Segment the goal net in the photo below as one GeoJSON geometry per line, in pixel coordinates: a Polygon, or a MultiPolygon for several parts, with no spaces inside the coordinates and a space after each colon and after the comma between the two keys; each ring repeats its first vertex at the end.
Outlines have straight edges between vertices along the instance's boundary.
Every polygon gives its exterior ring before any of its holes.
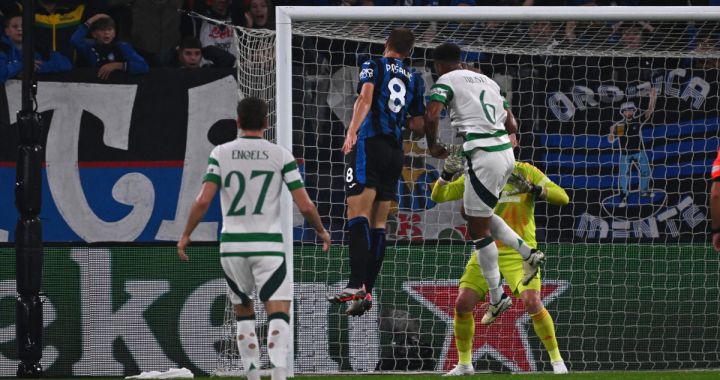
{"type": "MultiPolygon", "coordinates": [[[[506,18],[487,16],[495,9],[483,7],[440,9],[412,8],[377,10],[363,18],[357,8],[325,9],[325,16],[304,16],[292,20],[290,40],[279,23],[277,42],[288,49],[276,56],[278,71],[278,135],[292,123],[292,135],[278,139],[298,157],[306,186],[336,244],[327,254],[315,246],[315,234],[296,212],[294,216],[294,371],[300,373],[399,371],[449,371],[457,361],[452,324],[458,281],[470,256],[469,239],[457,202],[434,204],[429,195],[443,163],[427,156],[424,141],[404,134],[405,163],[388,224],[388,246],[374,295],[374,307],[362,317],[345,317],[343,307],[329,305],[325,298],[345,286],[350,269],[345,236],[344,157],[340,149],[352,114],[360,65],[367,59],[382,56],[384,39],[394,27],[412,28],[418,40],[409,64],[422,75],[428,90],[437,78],[432,68],[431,48],[446,41],[460,44],[466,64],[494,79],[505,91],[519,125],[519,148],[515,150],[517,160],[533,164],[570,195],[570,204],[561,207],[538,201],[535,207],[538,245],[549,258],[543,270],[542,300],[554,320],[559,349],[570,371],[720,368],[720,270],[717,256],[708,243],[708,173],[718,148],[720,33],[717,10],[676,8],[677,22],[648,7],[643,13],[628,7],[621,13],[575,8],[578,18],[547,16],[506,18]],[[422,13],[425,21],[373,21],[414,12],[422,13]]],[[[549,357],[519,299],[515,298],[513,308],[490,327],[477,325],[472,357],[476,370],[551,371],[549,357]]],[[[254,88],[272,101],[274,81],[256,82],[258,77],[267,78],[271,66],[239,73],[239,88],[254,88]]],[[[440,141],[458,143],[445,114],[441,122],[440,141]]],[[[256,37],[249,35],[239,37],[249,56],[255,55],[256,37]]],[[[478,306],[474,320],[479,321],[484,310],[478,306]]],[[[228,313],[228,330],[235,324],[228,313]]],[[[240,367],[239,359],[225,365],[240,367]]]]}

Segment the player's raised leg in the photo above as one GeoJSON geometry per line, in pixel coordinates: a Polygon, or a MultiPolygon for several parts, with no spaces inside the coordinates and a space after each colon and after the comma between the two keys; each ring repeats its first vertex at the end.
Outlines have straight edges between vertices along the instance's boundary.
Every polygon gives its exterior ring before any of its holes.
{"type": "Polygon", "coordinates": [[[390,206],[390,201],[375,201],[373,207],[371,214],[370,243],[369,254],[367,259],[365,288],[366,292],[365,298],[352,303],[347,310],[347,315],[361,315],[372,308],[373,297],[372,292],[383,263],[385,255],[386,243],[386,231],[385,227],[390,206]]]}
{"type": "MultiPolygon", "coordinates": [[[[348,246],[350,261],[350,276],[346,287],[338,294],[328,298],[329,301],[335,303],[343,303],[366,297],[364,287],[366,280],[369,257],[370,245],[370,232],[369,217],[376,192],[374,188],[369,188],[365,187],[356,195],[349,195],[347,198],[347,215],[346,232],[348,235],[348,246]]],[[[364,187],[356,182],[351,182],[356,185],[349,189],[364,187]]]]}
{"type": "Polygon", "coordinates": [[[499,240],[504,244],[518,251],[523,259],[523,266],[524,274],[522,280],[523,285],[527,285],[537,274],[541,264],[545,263],[545,256],[543,252],[526,244],[522,238],[511,228],[507,224],[504,220],[497,215],[493,214],[490,227],[493,238],[499,240]]]}
{"type": "MultiPolygon", "coordinates": [[[[473,241],[478,261],[484,277],[487,282],[491,301],[487,312],[480,323],[488,325],[494,322],[497,317],[512,306],[512,301],[503,291],[498,261],[498,250],[491,233],[493,210],[497,203],[499,195],[514,167],[514,157],[510,149],[497,152],[488,152],[478,149],[467,158],[467,178],[465,182],[472,186],[465,186],[465,193],[463,199],[464,208],[468,221],[468,231],[473,241]]],[[[506,223],[499,219],[502,224],[506,223]]]]}

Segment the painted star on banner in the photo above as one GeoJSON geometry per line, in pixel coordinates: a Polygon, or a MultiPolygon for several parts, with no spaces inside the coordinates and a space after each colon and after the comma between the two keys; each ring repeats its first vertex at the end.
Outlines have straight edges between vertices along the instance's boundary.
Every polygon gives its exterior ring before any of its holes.
{"type": "MultiPolygon", "coordinates": [[[[536,365],[528,339],[530,317],[522,305],[522,301],[513,296],[513,306],[500,317],[490,326],[481,325],[480,321],[484,313],[484,308],[476,307],[474,312],[475,328],[475,334],[473,342],[473,361],[486,354],[494,358],[512,371],[536,371],[536,365]]],[[[452,369],[457,362],[458,358],[453,330],[454,304],[458,291],[458,280],[440,280],[438,281],[407,281],[403,286],[408,293],[446,323],[446,331],[442,354],[439,363],[439,368],[446,371],[452,369]]],[[[569,282],[560,280],[544,280],[540,298],[546,306],[552,302],[569,288],[569,282]]],[[[505,284],[504,289],[507,295],[511,294],[509,287],[505,284]]]]}

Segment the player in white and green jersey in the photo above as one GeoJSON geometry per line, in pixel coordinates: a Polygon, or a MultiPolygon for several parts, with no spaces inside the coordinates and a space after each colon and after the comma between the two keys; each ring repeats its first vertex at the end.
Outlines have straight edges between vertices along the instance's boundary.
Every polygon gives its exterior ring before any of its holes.
{"type": "MultiPolygon", "coordinates": [[[[492,237],[510,229],[503,220],[491,218],[499,196],[514,168],[515,161],[508,133],[516,133],[517,125],[498,84],[483,74],[464,69],[461,63],[461,50],[456,44],[446,43],[435,48],[433,55],[435,68],[440,77],[432,89],[425,116],[425,130],[429,152],[436,157],[444,157],[447,153],[435,143],[441,112],[444,108],[448,109],[452,127],[464,138],[463,154],[466,158],[465,174],[467,183],[472,185],[465,187],[463,199],[464,210],[468,220],[468,231],[475,247],[477,259],[488,284],[491,303],[481,323],[490,324],[502,313],[512,306],[511,298],[503,293],[498,265],[498,250],[492,237]]],[[[529,281],[537,272],[540,265],[544,260],[544,254],[519,240],[516,248],[522,254],[524,271],[523,281],[529,281]]]]}
{"type": "Polygon", "coordinates": [[[290,340],[289,315],[290,302],[293,298],[292,287],[287,275],[284,239],[281,228],[280,199],[283,185],[287,186],[300,211],[308,220],[323,241],[323,250],[328,251],[331,236],[324,228],[314,205],[307,195],[293,155],[285,149],[264,139],[263,134],[267,126],[267,104],[258,98],[245,98],[238,104],[238,125],[243,135],[235,140],[215,147],[211,152],[201,191],[193,203],[188,221],[177,247],[179,258],[185,262],[189,259],[185,252],[192,233],[205,214],[218,189],[221,189],[221,203],[223,222],[220,244],[220,254],[230,297],[237,318],[237,343],[248,379],[259,379],[259,344],[255,330],[254,302],[250,297],[254,290],[268,313],[268,353],[273,368],[272,380],[286,379],[288,344],[290,340]]]}

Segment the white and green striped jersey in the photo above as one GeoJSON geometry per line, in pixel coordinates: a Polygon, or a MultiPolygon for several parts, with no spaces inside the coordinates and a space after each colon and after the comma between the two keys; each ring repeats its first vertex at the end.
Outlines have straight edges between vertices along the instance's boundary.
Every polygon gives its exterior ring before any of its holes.
{"type": "Polygon", "coordinates": [[[304,186],[294,156],[285,149],[262,138],[241,137],[233,141],[215,147],[210,155],[207,170],[203,180],[216,183],[221,189],[221,205],[223,220],[220,243],[221,256],[283,256],[283,238],[281,230],[280,197],[284,182],[290,191],[304,186]]]}
{"type": "Polygon", "coordinates": [[[436,101],[445,105],[449,113],[451,124],[465,139],[463,147],[464,151],[469,152],[477,148],[489,151],[511,149],[511,144],[504,125],[507,117],[508,104],[504,97],[498,84],[487,76],[468,70],[455,70],[441,76],[431,90],[430,101],[436,101]]]}

